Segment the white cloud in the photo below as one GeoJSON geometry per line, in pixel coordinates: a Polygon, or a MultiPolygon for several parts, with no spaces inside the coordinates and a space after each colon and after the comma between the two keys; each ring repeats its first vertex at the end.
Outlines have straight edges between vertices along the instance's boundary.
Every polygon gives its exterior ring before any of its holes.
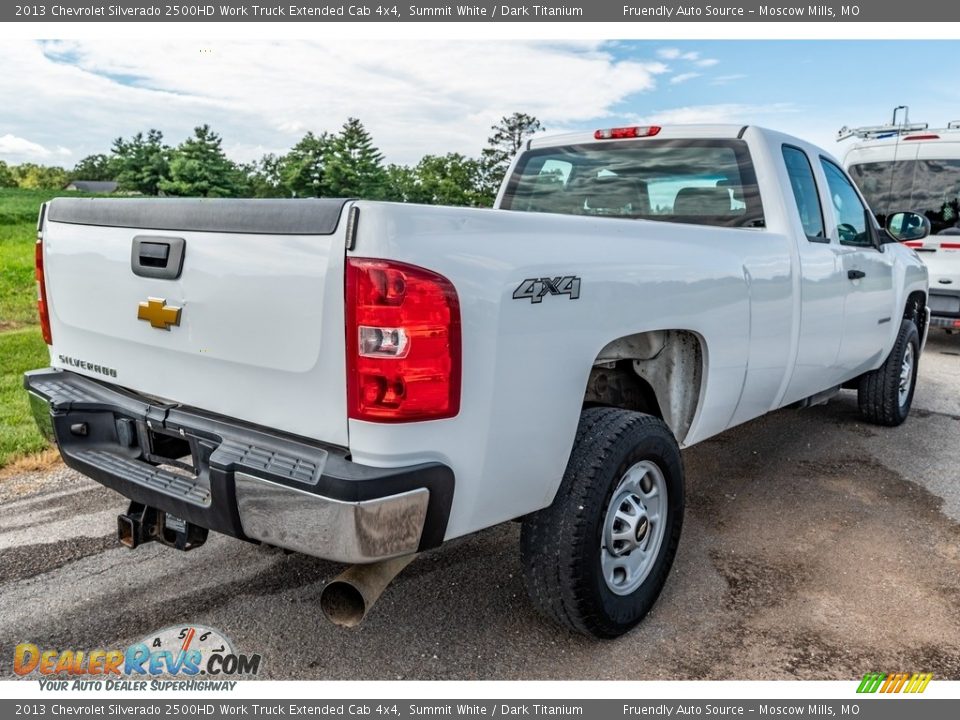
{"type": "Polygon", "coordinates": [[[658,60],[616,59],[604,43],[588,41],[475,42],[371,41],[204,42],[160,40],[152,43],[118,40],[107,43],[82,41],[8,42],[0,46],[0,97],[18,97],[17,103],[0,107],[0,128],[47,147],[68,146],[76,157],[108,150],[112,139],[152,128],[162,129],[168,142],[176,145],[199,123],[210,122],[237,160],[249,160],[263,151],[285,151],[307,131],[337,130],[348,117],[360,117],[391,162],[414,162],[426,153],[455,151],[476,156],[499,117],[517,111],[533,114],[550,130],[607,116],[631,96],[652,90],[667,67],[658,60]]]}
{"type": "Polygon", "coordinates": [[[631,121],[640,124],[715,124],[738,123],[750,124],[764,121],[764,119],[798,112],[793,104],[781,103],[762,105],[727,103],[718,104],[680,107],[655,111],[648,115],[634,117],[631,121]]]}
{"type": "MultiPolygon", "coordinates": [[[[673,47],[669,47],[665,48],[662,48],[657,51],[657,55],[663,59],[668,60],[684,60],[692,62],[697,61],[700,57],[700,52],[696,51],[692,51],[684,52],[677,48],[673,47]]],[[[715,64],[715,61],[708,64],[715,64]]]]}
{"type": "Polygon", "coordinates": [[[61,146],[50,149],[40,144],[19,136],[8,133],[0,137],[0,156],[13,163],[50,161],[52,159],[68,157],[72,154],[70,150],[61,146]]]}
{"type": "Polygon", "coordinates": [[[683,83],[695,78],[700,77],[700,73],[693,72],[684,73],[678,74],[670,78],[669,82],[674,85],[683,83]]]}
{"type": "Polygon", "coordinates": [[[705,68],[710,67],[717,65],[720,61],[715,58],[703,58],[695,61],[695,65],[699,67],[705,68]]]}
{"type": "Polygon", "coordinates": [[[714,77],[711,83],[713,85],[722,85],[748,77],[746,74],[729,74],[727,75],[722,75],[714,77]]]}

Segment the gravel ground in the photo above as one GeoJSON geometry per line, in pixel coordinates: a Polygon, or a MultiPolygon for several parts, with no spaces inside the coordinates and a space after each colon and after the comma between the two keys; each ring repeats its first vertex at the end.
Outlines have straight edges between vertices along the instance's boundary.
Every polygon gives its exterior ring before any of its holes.
{"type": "Polygon", "coordinates": [[[153,543],[131,552],[115,542],[116,514],[126,508],[122,497],[59,465],[49,471],[8,477],[0,482],[0,677],[11,677],[13,644],[24,641],[65,649],[122,647],[162,627],[199,622],[223,630],[240,652],[263,654],[263,677],[283,679],[853,679],[868,671],[927,671],[942,679],[960,679],[960,336],[935,332],[923,357],[913,415],[901,429],[883,429],[861,423],[850,392],[822,407],[773,413],[684,452],[689,490],[688,513],[675,569],[657,606],[638,629],[616,642],[597,642],[568,633],[539,619],[525,598],[518,559],[519,526],[511,523],[450,543],[418,559],[397,579],[360,629],[342,630],[323,621],[318,602],[323,585],[341,569],[332,563],[213,536],[198,550],[184,554],[153,543]]]}

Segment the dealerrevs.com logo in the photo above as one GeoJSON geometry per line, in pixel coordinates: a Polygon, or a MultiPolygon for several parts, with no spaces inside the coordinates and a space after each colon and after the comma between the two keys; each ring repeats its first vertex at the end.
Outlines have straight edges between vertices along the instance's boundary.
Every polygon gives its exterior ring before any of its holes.
{"type": "Polygon", "coordinates": [[[231,678],[256,676],[260,672],[262,657],[258,654],[242,654],[234,651],[231,641],[218,630],[200,625],[170,626],[148,636],[124,649],[43,649],[32,643],[19,643],[14,650],[14,672],[20,676],[38,675],[43,690],[165,690],[231,690],[237,683],[231,678]]]}

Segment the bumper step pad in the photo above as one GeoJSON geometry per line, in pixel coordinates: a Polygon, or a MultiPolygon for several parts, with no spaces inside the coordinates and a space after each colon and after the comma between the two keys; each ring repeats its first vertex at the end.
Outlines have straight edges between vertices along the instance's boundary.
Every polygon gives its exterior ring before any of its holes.
{"type": "Polygon", "coordinates": [[[255,471],[264,472],[302,484],[313,485],[317,483],[324,468],[327,454],[324,450],[314,449],[315,457],[297,456],[261,447],[248,443],[228,439],[223,441],[210,458],[211,463],[224,467],[232,465],[255,471]]]}
{"type": "Polygon", "coordinates": [[[122,478],[131,482],[205,508],[210,505],[210,490],[198,480],[194,480],[146,463],[124,457],[115,453],[96,449],[74,450],[74,457],[103,471],[122,478]]]}

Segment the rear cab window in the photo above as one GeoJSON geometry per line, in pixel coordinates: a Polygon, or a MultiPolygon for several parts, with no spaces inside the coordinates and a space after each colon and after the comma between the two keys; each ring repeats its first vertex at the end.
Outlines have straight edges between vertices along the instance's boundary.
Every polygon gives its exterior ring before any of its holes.
{"type": "Polygon", "coordinates": [[[783,145],[782,152],[791,187],[796,203],[801,222],[808,240],[815,242],[830,242],[826,232],[822,208],[817,185],[810,160],[804,151],[794,146],[783,145]]]}
{"type": "Polygon", "coordinates": [[[500,208],[517,211],[643,219],[727,227],[764,227],[764,217],[758,185],[746,143],[742,140],[644,139],[543,148],[529,151],[522,156],[507,186],[500,208]]]}

